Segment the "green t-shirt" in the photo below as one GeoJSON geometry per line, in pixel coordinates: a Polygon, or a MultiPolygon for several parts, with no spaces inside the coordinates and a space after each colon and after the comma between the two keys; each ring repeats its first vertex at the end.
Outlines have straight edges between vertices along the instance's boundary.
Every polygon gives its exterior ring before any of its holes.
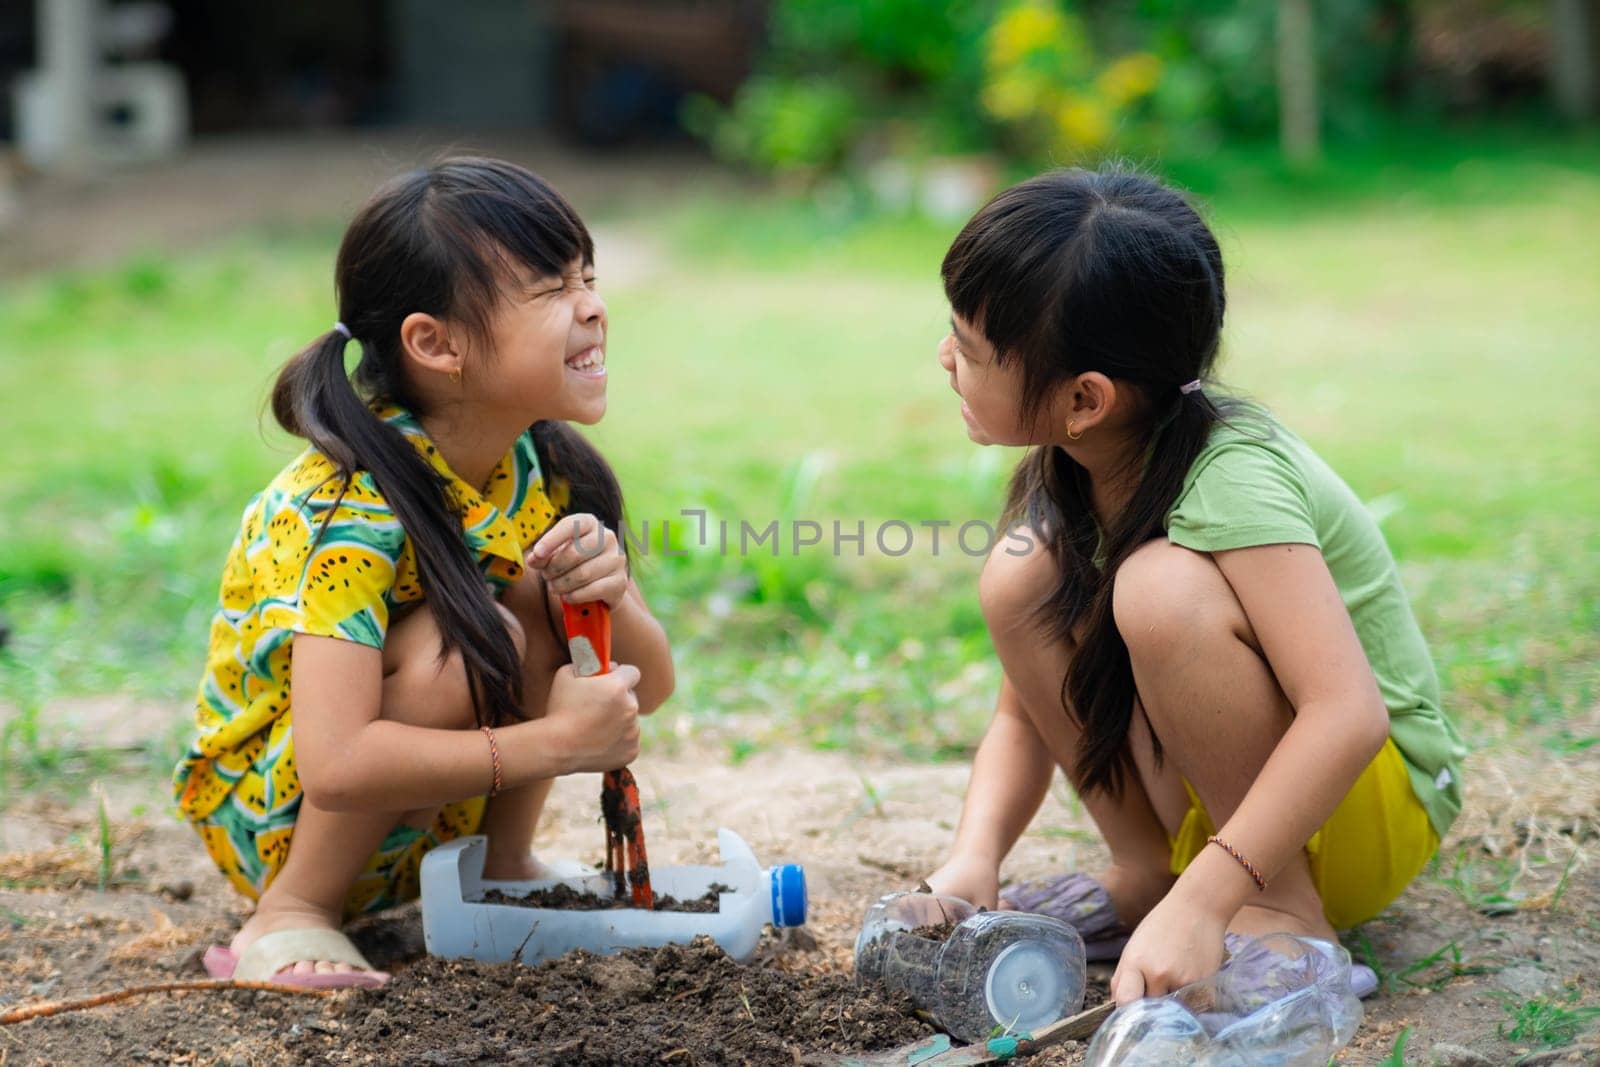
{"type": "Polygon", "coordinates": [[[1176,502],[1165,517],[1169,541],[1197,551],[1212,552],[1278,543],[1302,543],[1319,547],[1350,616],[1390,713],[1390,733],[1406,763],[1414,789],[1441,839],[1461,809],[1460,763],[1466,749],[1442,710],[1439,685],[1431,657],[1401,584],[1397,568],[1377,524],[1353,491],[1301,440],[1260,409],[1249,409],[1215,428],[1188,473],[1176,502]]]}

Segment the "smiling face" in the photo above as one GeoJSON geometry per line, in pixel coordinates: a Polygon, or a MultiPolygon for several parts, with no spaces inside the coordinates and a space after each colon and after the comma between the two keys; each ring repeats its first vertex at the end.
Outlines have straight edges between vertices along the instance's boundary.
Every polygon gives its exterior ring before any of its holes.
{"type": "Polygon", "coordinates": [[[962,398],[961,411],[970,439],[981,444],[1020,445],[1035,443],[1034,436],[1020,424],[1022,377],[1020,360],[1012,360],[1002,367],[993,347],[971,323],[954,314],[951,321],[952,330],[939,345],[939,363],[950,376],[950,386],[962,398]]]}
{"type": "Polygon", "coordinates": [[[490,322],[488,357],[471,361],[463,370],[474,399],[488,410],[507,409],[525,423],[547,418],[594,425],[605,414],[607,379],[605,347],[608,322],[606,306],[597,291],[594,265],[573,261],[562,276],[540,276],[521,268],[505,287],[490,322]]]}

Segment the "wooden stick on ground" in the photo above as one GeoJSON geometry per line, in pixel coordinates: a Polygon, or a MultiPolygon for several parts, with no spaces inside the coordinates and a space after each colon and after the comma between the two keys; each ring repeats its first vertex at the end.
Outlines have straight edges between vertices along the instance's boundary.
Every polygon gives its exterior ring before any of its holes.
{"type": "Polygon", "coordinates": [[[1018,1042],[1018,1054],[1026,1054],[1048,1046],[1071,1040],[1081,1040],[1094,1034],[1115,1009],[1115,1001],[1108,1000],[1101,1005],[1042,1028],[1030,1038],[1018,1042]]]}
{"type": "Polygon", "coordinates": [[[803,1061],[809,1063],[824,1063],[841,1067],[903,1067],[912,1063],[928,1067],[971,1067],[1008,1061],[1069,1040],[1082,1040],[1093,1035],[1115,1009],[1114,1002],[1108,1001],[1096,1007],[1044,1027],[1025,1039],[1017,1039],[1014,1045],[998,1041],[982,1041],[959,1047],[950,1047],[950,1037],[941,1034],[891,1051],[803,1061]]]}
{"type": "Polygon", "coordinates": [[[96,1007],[151,993],[198,990],[250,990],[300,995],[326,996],[340,990],[321,988],[310,988],[263,981],[207,980],[185,980],[128,987],[73,1000],[29,1005],[0,1014],[0,1027],[53,1015],[96,1007]]]}

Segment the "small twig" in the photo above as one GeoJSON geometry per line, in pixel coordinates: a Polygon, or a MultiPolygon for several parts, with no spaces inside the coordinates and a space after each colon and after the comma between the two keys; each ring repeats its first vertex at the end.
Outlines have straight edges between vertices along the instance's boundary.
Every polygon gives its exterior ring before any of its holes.
{"type": "Polygon", "coordinates": [[[909,878],[915,873],[911,868],[903,864],[880,859],[864,854],[858,854],[858,861],[861,865],[887,873],[900,878],[909,878]]]}
{"type": "Polygon", "coordinates": [[[756,1022],[747,994],[743,981],[741,979],[740,988],[740,999],[748,1016],[753,1024],[756,1022]]]}
{"type": "Polygon", "coordinates": [[[536,932],[540,924],[540,920],[536,920],[532,925],[527,935],[526,935],[513,954],[513,959],[522,962],[522,953],[536,932]]]}
{"type": "Polygon", "coordinates": [[[199,990],[249,990],[300,995],[327,996],[338,990],[318,988],[309,988],[262,981],[210,980],[189,980],[132,986],[74,1000],[42,1003],[18,1008],[0,1015],[0,1026],[10,1025],[36,1018],[47,1017],[67,1012],[92,1008],[151,993],[199,990]]]}

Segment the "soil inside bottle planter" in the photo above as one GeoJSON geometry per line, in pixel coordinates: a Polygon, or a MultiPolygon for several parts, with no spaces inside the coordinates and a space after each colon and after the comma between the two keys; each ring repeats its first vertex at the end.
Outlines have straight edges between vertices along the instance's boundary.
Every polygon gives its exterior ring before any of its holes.
{"type": "MultiPolygon", "coordinates": [[[[559,884],[546,889],[535,890],[524,895],[509,894],[497,889],[490,890],[483,895],[482,902],[520,907],[579,911],[624,909],[633,907],[631,901],[625,897],[605,896],[577,889],[567,884],[559,884]]],[[[653,911],[687,913],[715,913],[719,910],[721,892],[732,892],[732,887],[720,884],[712,884],[708,892],[699,897],[687,900],[680,900],[667,894],[655,894],[653,911]]]]}
{"type": "Polygon", "coordinates": [[[953,919],[947,919],[940,923],[922,926],[910,931],[910,935],[916,937],[939,943],[946,942],[959,924],[953,919]]]}
{"type": "Polygon", "coordinates": [[[864,948],[857,961],[857,972],[884,982],[889,988],[909,995],[919,1008],[933,1015],[941,1028],[972,1041],[998,1027],[1005,1029],[1012,1020],[998,1019],[991,1014],[986,989],[988,972],[1005,949],[1028,936],[1026,931],[1007,932],[1005,927],[986,926],[981,933],[962,929],[962,924],[952,917],[909,930],[889,931],[864,948]],[[949,943],[959,930],[964,940],[959,944],[949,943]]]}

